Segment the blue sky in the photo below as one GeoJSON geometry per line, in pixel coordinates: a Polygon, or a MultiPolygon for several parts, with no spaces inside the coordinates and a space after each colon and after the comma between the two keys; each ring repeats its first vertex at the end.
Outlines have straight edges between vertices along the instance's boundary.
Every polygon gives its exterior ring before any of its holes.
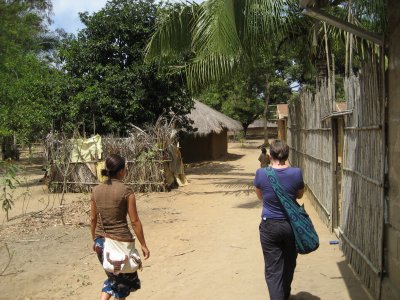
{"type": "Polygon", "coordinates": [[[83,28],[83,24],[80,22],[78,13],[86,11],[92,13],[99,10],[104,6],[107,1],[105,0],[53,0],[53,20],[54,22],[51,27],[53,29],[59,28],[63,28],[67,32],[76,34],[79,30],[83,28]]]}
{"type": "MultiPolygon", "coordinates": [[[[78,13],[87,11],[91,13],[95,12],[101,9],[105,4],[108,0],[53,0],[53,18],[52,18],[54,22],[51,26],[52,29],[63,28],[66,32],[76,34],[79,30],[83,28],[83,24],[80,22],[78,13]]],[[[182,2],[177,0],[173,0],[170,2],[182,2]]],[[[194,2],[202,2],[202,0],[197,0],[194,2]]]]}

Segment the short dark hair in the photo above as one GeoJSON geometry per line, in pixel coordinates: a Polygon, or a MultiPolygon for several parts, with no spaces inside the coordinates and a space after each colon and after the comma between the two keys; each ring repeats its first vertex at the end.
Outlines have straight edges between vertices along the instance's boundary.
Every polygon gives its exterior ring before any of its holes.
{"type": "Polygon", "coordinates": [[[261,150],[262,153],[265,154],[267,153],[266,148],[264,147],[262,147],[261,150]]]}
{"type": "Polygon", "coordinates": [[[125,168],[125,159],[119,155],[117,154],[112,154],[108,156],[107,157],[105,161],[105,169],[101,170],[101,172],[102,176],[106,176],[110,178],[115,177],[119,171],[125,168]]]}
{"type": "Polygon", "coordinates": [[[270,144],[270,154],[273,159],[276,160],[282,161],[282,160],[286,161],[288,159],[289,153],[289,149],[288,145],[284,141],[276,139],[270,144]]]}

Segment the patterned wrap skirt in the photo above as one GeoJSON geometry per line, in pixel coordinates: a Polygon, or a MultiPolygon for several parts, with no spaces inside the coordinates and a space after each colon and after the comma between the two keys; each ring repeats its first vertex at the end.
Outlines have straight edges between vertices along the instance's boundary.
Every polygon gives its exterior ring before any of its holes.
{"type": "MultiPolygon", "coordinates": [[[[137,272],[131,273],[121,273],[117,275],[106,271],[105,272],[108,278],[104,282],[103,286],[102,291],[112,296],[117,299],[127,297],[130,293],[135,291],[141,288],[141,283],[139,278],[137,272]]],[[[102,265],[103,261],[104,238],[97,238],[95,241],[95,249],[99,260],[102,265]]]]}

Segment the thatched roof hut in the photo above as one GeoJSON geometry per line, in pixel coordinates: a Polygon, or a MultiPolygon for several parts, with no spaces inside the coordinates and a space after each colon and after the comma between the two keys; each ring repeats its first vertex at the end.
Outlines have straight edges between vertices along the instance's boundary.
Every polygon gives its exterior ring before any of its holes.
{"type": "MultiPolygon", "coordinates": [[[[263,119],[259,119],[257,120],[256,120],[248,126],[247,133],[246,133],[248,137],[255,137],[260,138],[264,136],[264,121],[263,119]]],[[[268,121],[267,123],[268,133],[269,137],[276,137],[277,135],[277,125],[276,121],[268,121]]]]}
{"type": "Polygon", "coordinates": [[[243,130],[241,123],[217,111],[203,103],[199,102],[201,101],[194,100],[194,107],[188,117],[194,122],[193,127],[197,129],[195,135],[205,136],[213,132],[218,134],[225,130],[234,131],[238,131],[243,130]]]}
{"type": "Polygon", "coordinates": [[[227,134],[228,131],[239,131],[243,129],[241,123],[227,116],[196,100],[194,102],[194,107],[188,117],[193,121],[193,126],[195,132],[187,135],[180,140],[181,151],[184,162],[191,162],[216,159],[227,153],[227,145],[228,141],[227,134]]]}

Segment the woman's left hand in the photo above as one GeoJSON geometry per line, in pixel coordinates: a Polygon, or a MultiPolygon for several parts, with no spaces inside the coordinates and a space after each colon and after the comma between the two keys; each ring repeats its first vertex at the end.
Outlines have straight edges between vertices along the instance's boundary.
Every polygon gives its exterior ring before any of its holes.
{"type": "Polygon", "coordinates": [[[143,255],[145,260],[149,258],[150,256],[150,252],[148,248],[146,247],[148,246],[144,246],[140,247],[142,248],[143,255]]]}

